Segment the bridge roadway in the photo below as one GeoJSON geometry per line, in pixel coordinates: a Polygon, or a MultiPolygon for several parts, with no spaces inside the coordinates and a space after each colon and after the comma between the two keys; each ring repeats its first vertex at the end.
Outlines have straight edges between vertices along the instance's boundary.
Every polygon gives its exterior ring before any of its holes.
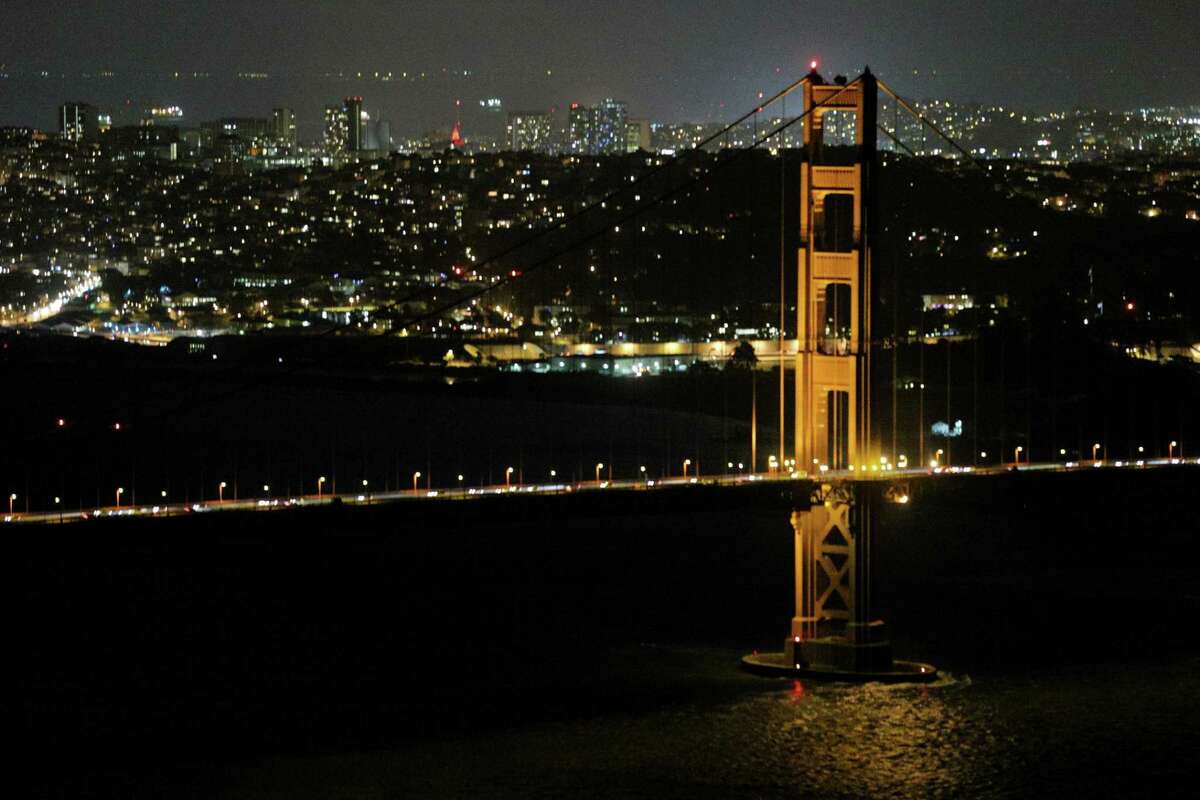
{"type": "MultiPolygon", "coordinates": [[[[3,523],[28,524],[56,524],[124,516],[154,518],[223,511],[270,511],[331,505],[336,502],[346,505],[370,505],[437,500],[468,501],[506,495],[537,496],[617,490],[644,491],[700,485],[712,487],[778,483],[783,484],[809,476],[772,473],[760,473],[653,479],[607,480],[572,483],[501,484],[474,488],[448,488],[293,496],[285,498],[262,498],[99,507],[75,510],[55,510],[4,514],[3,523]]],[[[916,468],[861,471],[826,471],[813,478],[823,480],[847,479],[893,481],[914,478],[936,478],[940,475],[993,475],[1013,472],[1012,464],[978,467],[916,468]]],[[[1200,465],[1200,458],[1156,458],[1133,461],[1075,461],[1023,464],[1016,468],[1020,472],[1075,472],[1093,469],[1144,469],[1189,464],[1200,465]]]]}

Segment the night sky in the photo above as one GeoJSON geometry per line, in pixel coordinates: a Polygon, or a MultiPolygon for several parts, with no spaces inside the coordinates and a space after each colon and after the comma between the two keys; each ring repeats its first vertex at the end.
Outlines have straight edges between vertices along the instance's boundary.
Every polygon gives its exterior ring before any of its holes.
{"type": "Polygon", "coordinates": [[[302,135],[316,132],[321,107],[347,94],[359,94],[402,135],[452,122],[454,99],[462,99],[468,119],[481,98],[500,97],[506,110],[545,108],[610,96],[629,101],[630,115],[668,121],[728,119],[753,104],[757,91],[772,91],[804,71],[809,58],[819,58],[826,73],[857,74],[864,62],[907,95],[1002,103],[1033,109],[1091,106],[1126,108],[1156,104],[1200,104],[1200,25],[1194,4],[1181,2],[1045,2],[811,2],[702,0],[616,0],[401,2],[294,0],[155,2],[147,0],[3,0],[0,12],[0,62],[10,77],[0,80],[0,124],[28,124],[52,128],[56,104],[69,99],[130,108],[159,103],[184,106],[187,125],[225,114],[264,115],[272,105],[292,105],[300,115],[302,135]],[[425,80],[391,82],[322,78],[324,72],[426,72],[425,80]],[[176,70],[211,72],[205,81],[167,79],[176,70]],[[231,80],[238,71],[269,72],[268,81],[231,80]],[[114,79],[80,77],[99,70],[113,70],[114,79]]]}

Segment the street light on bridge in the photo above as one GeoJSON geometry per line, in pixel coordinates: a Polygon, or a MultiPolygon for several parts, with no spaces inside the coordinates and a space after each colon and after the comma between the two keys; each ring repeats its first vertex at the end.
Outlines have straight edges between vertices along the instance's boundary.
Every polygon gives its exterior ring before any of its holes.
{"type": "MultiPolygon", "coordinates": [[[[418,492],[418,482],[422,475],[421,471],[417,471],[413,473],[413,493],[415,496],[418,492]]],[[[461,481],[461,475],[460,478],[461,481]]],[[[365,480],[364,483],[365,486],[365,480]]]]}
{"type": "Polygon", "coordinates": [[[1174,451],[1177,446],[1177,441],[1173,440],[1169,444],[1169,460],[1173,461],[1174,457],[1174,451]]]}
{"type": "Polygon", "coordinates": [[[326,476],[319,476],[317,484],[318,489],[317,496],[319,500],[322,496],[323,485],[326,481],[326,476]]]}
{"type": "Polygon", "coordinates": [[[505,480],[506,490],[511,490],[511,476],[514,471],[514,467],[510,466],[506,468],[505,475],[505,480]]]}
{"type": "Polygon", "coordinates": [[[598,485],[601,480],[601,471],[604,467],[603,463],[598,462],[595,466],[595,479],[598,485]]]}
{"type": "Polygon", "coordinates": [[[223,502],[223,491],[225,487],[226,489],[227,484],[225,481],[221,481],[218,486],[219,502],[223,502]]]}
{"type": "Polygon", "coordinates": [[[124,492],[124,487],[118,487],[115,493],[116,507],[120,509],[120,505],[121,497],[124,492]]]}
{"type": "Polygon", "coordinates": [[[10,493],[8,500],[9,500],[9,515],[12,516],[13,514],[14,502],[17,498],[17,493],[10,493]]]}
{"type": "Polygon", "coordinates": [[[1018,445],[1014,449],[1014,466],[1019,465],[1020,461],[1020,455],[1024,450],[1023,446],[1018,445]]]}
{"type": "Polygon", "coordinates": [[[1097,452],[1101,447],[1101,443],[1094,443],[1092,446],[1092,458],[1093,462],[1097,462],[1097,452]]]}
{"type": "Polygon", "coordinates": [[[683,460],[682,465],[683,478],[687,478],[688,468],[692,463],[691,458],[683,460]]]}

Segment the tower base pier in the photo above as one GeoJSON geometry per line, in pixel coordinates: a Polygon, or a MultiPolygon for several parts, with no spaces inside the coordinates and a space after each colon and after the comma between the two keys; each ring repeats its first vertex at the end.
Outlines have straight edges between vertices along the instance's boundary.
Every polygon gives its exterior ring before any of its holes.
{"type": "Polygon", "coordinates": [[[870,593],[871,543],[883,501],[902,496],[907,503],[907,490],[888,487],[881,481],[845,481],[814,486],[807,506],[794,509],[791,519],[795,537],[795,590],[796,612],[782,652],[749,655],[743,658],[744,669],[759,674],[840,681],[927,682],[935,680],[938,672],[931,664],[894,660],[885,622],[871,618],[870,593]]]}
{"type": "Polygon", "coordinates": [[[876,670],[868,669],[840,669],[834,666],[814,664],[809,666],[798,666],[790,663],[785,653],[758,653],[742,657],[742,666],[747,672],[768,677],[784,677],[835,682],[862,683],[874,682],[885,683],[929,683],[937,679],[938,675],[936,668],[928,664],[899,660],[893,660],[888,668],[876,670]]]}

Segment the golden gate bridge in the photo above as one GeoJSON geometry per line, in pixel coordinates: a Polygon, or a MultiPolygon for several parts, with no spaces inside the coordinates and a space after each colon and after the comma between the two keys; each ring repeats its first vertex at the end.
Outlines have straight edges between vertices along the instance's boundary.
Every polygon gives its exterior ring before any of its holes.
{"type": "MultiPolygon", "coordinates": [[[[907,504],[920,496],[919,483],[946,474],[994,475],[1016,469],[1031,472],[1164,467],[1188,463],[1177,440],[1171,439],[1166,458],[1140,452],[1130,459],[1108,459],[1106,446],[1092,442],[1088,459],[1059,447],[1058,459],[1033,461],[1028,437],[990,460],[975,446],[968,463],[952,464],[947,449],[926,449],[923,405],[914,464],[899,452],[896,353],[900,341],[874,335],[881,298],[886,294],[878,279],[880,252],[879,132],[901,150],[909,148],[879,120],[879,92],[944,138],[967,163],[978,167],[968,153],[868,70],[853,79],[824,80],[814,65],[810,72],[695,147],[700,152],[752,118],[755,140],[702,170],[674,168],[687,162],[687,153],[641,174],[578,211],[487,257],[476,269],[496,268],[487,280],[455,290],[449,279],[418,289],[390,304],[397,312],[392,329],[416,333],[454,311],[530,284],[542,273],[561,268],[563,257],[604,241],[623,226],[636,226],[653,210],[691,196],[744,153],[779,140],[794,125],[803,125],[796,213],[780,212],[779,320],[773,345],[760,345],[761,362],[778,372],[777,438],[759,459],[757,378],[752,379],[749,457],[712,464],[687,454],[655,469],[625,463],[615,476],[612,458],[578,465],[570,478],[555,469],[528,481],[521,466],[504,465],[502,481],[468,487],[464,474],[440,475],[437,486],[428,467],[380,488],[366,476],[337,491],[336,476],[314,475],[295,493],[264,483],[246,499],[223,479],[212,496],[185,503],[166,495],[139,502],[122,484],[113,488],[112,503],[68,509],[57,495],[51,508],[17,510],[18,493],[9,493],[7,524],[60,523],[115,517],[160,517],[214,511],[264,511],[332,504],[352,505],[402,501],[460,501],[518,494],[528,496],[667,490],[699,485],[734,488],[748,485],[781,486],[791,506],[795,561],[794,616],[781,653],[746,657],[747,668],[771,674],[894,680],[932,680],[934,667],[894,660],[885,627],[874,615],[871,600],[871,543],[883,503],[907,504]],[[876,406],[878,370],[871,362],[886,350],[892,354],[891,448],[882,444],[876,406]],[[765,109],[797,92],[802,95],[802,112],[759,134],[756,123],[765,109]],[[853,142],[841,148],[824,140],[828,121],[852,119],[853,142]],[[504,269],[518,253],[536,246],[542,249],[516,269],[504,269]]],[[[575,344],[580,353],[670,354],[671,348],[611,340],[598,345],[575,344]]],[[[191,397],[161,415],[181,414],[198,401],[191,397]]],[[[225,398],[246,390],[242,385],[224,392],[225,398]]],[[[950,420],[942,423],[942,436],[950,436],[950,420]]],[[[894,314],[900,297],[890,296],[894,314]]],[[[923,359],[925,331],[919,331],[923,359]]]]}

